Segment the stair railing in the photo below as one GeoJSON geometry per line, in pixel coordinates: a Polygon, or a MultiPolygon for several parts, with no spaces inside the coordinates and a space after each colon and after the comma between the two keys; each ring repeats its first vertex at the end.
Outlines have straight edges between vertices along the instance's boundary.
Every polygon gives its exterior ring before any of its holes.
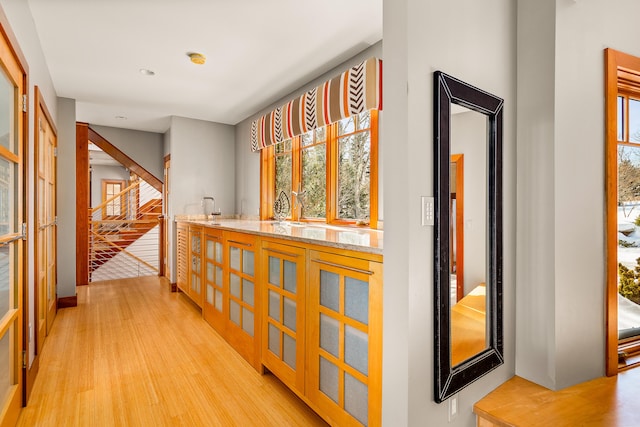
{"type": "Polygon", "coordinates": [[[160,238],[159,221],[162,211],[162,194],[143,180],[137,180],[120,192],[97,206],[89,209],[89,244],[90,256],[89,265],[90,281],[106,280],[153,275],[158,275],[160,264],[160,238]]]}

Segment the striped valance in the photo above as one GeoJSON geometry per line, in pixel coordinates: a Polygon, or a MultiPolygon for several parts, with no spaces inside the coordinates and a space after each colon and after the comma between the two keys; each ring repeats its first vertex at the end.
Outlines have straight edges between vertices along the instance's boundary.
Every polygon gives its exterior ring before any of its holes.
{"type": "Polygon", "coordinates": [[[322,84],[252,122],[251,131],[251,142],[252,150],[256,151],[342,119],[372,109],[382,109],[382,61],[372,57],[338,76],[322,84]]]}

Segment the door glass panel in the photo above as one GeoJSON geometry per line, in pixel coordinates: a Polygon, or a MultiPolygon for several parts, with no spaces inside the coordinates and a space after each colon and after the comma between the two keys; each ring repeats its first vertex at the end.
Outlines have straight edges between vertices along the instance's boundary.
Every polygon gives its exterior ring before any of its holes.
{"type": "Polygon", "coordinates": [[[295,332],[296,330],[296,302],[290,298],[284,297],[284,325],[290,329],[295,332]]]}
{"type": "Polygon", "coordinates": [[[12,133],[14,122],[14,112],[15,88],[12,82],[8,80],[4,73],[0,73],[1,76],[0,81],[0,99],[3,105],[0,105],[0,109],[5,113],[0,115],[0,145],[15,154],[16,150],[15,143],[12,133]]]}
{"type": "Polygon", "coordinates": [[[241,298],[240,283],[240,277],[234,274],[230,274],[230,292],[233,296],[237,298],[241,298]]]}
{"type": "Polygon", "coordinates": [[[209,285],[207,285],[206,298],[208,304],[213,305],[214,301],[214,293],[213,286],[209,285]]]}
{"type": "Polygon", "coordinates": [[[345,333],[344,354],[345,362],[365,375],[368,375],[368,335],[361,331],[348,325],[345,325],[345,333]]]}
{"type": "Polygon", "coordinates": [[[253,276],[254,274],[254,254],[252,251],[248,251],[244,250],[243,253],[243,273],[248,274],[246,275],[253,276]]]}
{"type": "Polygon", "coordinates": [[[216,289],[215,292],[215,308],[218,312],[222,312],[223,308],[222,301],[223,301],[222,294],[223,296],[222,292],[216,289]]]}
{"type": "Polygon", "coordinates": [[[269,316],[277,321],[280,321],[280,295],[272,290],[269,290],[269,316]]]}
{"type": "Polygon", "coordinates": [[[240,249],[236,247],[230,247],[230,267],[236,271],[240,271],[240,249]]]}
{"type": "Polygon", "coordinates": [[[284,286],[285,290],[295,294],[297,290],[296,275],[296,264],[292,262],[285,260],[284,263],[284,286]]]}
{"type": "Polygon", "coordinates": [[[206,257],[209,259],[213,259],[214,257],[214,242],[210,240],[207,240],[206,245],[207,243],[206,253],[206,257]]]}
{"type": "Polygon", "coordinates": [[[269,256],[269,283],[274,285],[280,287],[280,262],[279,258],[269,256]]]}
{"type": "Polygon", "coordinates": [[[215,278],[215,282],[218,286],[222,286],[222,277],[223,269],[220,267],[216,266],[215,269],[215,273],[216,277],[215,278]]]}
{"type": "Polygon", "coordinates": [[[357,320],[365,324],[368,324],[369,289],[368,283],[360,280],[349,277],[345,277],[345,315],[355,320],[357,320]]]}
{"type": "Polygon", "coordinates": [[[276,356],[280,357],[280,330],[271,324],[269,324],[268,335],[268,342],[269,350],[275,354],[276,356]]]}
{"type": "Polygon", "coordinates": [[[243,301],[252,307],[254,306],[254,284],[250,281],[243,279],[243,284],[242,295],[243,301]]]}
{"type": "Polygon", "coordinates": [[[215,244],[215,261],[220,264],[222,263],[222,244],[217,242],[215,244]]]}
{"type": "Polygon", "coordinates": [[[339,312],[339,276],[334,273],[321,270],[320,275],[320,304],[337,312],[339,312]]]}
{"type": "Polygon", "coordinates": [[[14,174],[15,176],[15,166],[5,159],[0,159],[0,235],[16,232],[15,219],[15,199],[16,195],[14,174]]]}
{"type": "Polygon", "coordinates": [[[346,372],[344,373],[344,397],[345,401],[344,406],[346,411],[364,425],[368,425],[368,386],[346,372]]]}
{"type": "Polygon", "coordinates": [[[335,402],[338,403],[338,367],[323,357],[320,357],[320,390],[335,402]]]}
{"type": "Polygon", "coordinates": [[[249,334],[251,336],[255,335],[254,334],[254,313],[249,310],[243,307],[243,320],[242,324],[243,326],[243,330],[249,334]]]}
{"type": "Polygon", "coordinates": [[[212,263],[207,262],[207,279],[209,282],[213,282],[214,278],[214,267],[212,263]]]}
{"type": "MultiPolygon", "coordinates": [[[[13,336],[13,327],[11,327],[0,340],[0,397],[6,396],[12,386],[11,369],[12,365],[11,360],[11,339],[13,336]]],[[[2,402],[6,401],[3,397],[2,402]]]]}
{"type": "Polygon", "coordinates": [[[11,280],[12,274],[13,245],[9,245],[0,247],[0,317],[3,317],[10,309],[14,308],[11,299],[11,291],[14,285],[11,280]]]}
{"type": "Polygon", "coordinates": [[[237,324],[239,327],[240,323],[240,308],[239,304],[234,301],[230,301],[230,303],[229,308],[230,308],[229,312],[230,320],[237,324]]]}
{"type": "Polygon", "coordinates": [[[320,313],[320,347],[338,358],[339,338],[339,328],[338,321],[330,317],[320,313]]]}
{"type": "Polygon", "coordinates": [[[289,334],[283,333],[283,358],[284,362],[288,364],[292,369],[296,370],[296,340],[288,335],[289,334]]]}

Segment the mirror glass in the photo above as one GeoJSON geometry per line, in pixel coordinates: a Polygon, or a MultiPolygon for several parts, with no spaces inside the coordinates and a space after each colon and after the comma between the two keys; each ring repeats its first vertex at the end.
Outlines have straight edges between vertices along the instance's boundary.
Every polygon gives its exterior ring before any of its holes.
{"type": "Polygon", "coordinates": [[[434,296],[435,400],[439,403],[503,363],[502,322],[502,118],[503,100],[440,71],[434,74],[434,116],[435,224],[434,242],[435,262],[434,275],[435,283],[434,296]]]}
{"type": "Polygon", "coordinates": [[[487,240],[487,118],[484,114],[453,104],[450,126],[450,147],[451,153],[450,178],[450,218],[451,328],[451,363],[453,367],[488,348],[486,321],[486,310],[487,240]]]}

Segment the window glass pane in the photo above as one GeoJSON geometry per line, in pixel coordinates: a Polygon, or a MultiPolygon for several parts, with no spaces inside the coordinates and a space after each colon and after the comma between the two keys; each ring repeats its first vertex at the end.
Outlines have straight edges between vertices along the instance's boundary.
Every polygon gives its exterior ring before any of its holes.
{"type": "Polygon", "coordinates": [[[629,99],[629,142],[640,142],[640,101],[633,99],[629,99]]]}
{"type": "MultiPolygon", "coordinates": [[[[292,186],[292,160],[291,153],[283,155],[277,155],[275,158],[275,191],[274,200],[277,200],[282,191],[289,199],[292,186]]],[[[289,209],[285,214],[290,217],[290,205],[289,209]]]]}
{"type": "Polygon", "coordinates": [[[338,182],[338,194],[337,217],[343,219],[365,219],[370,217],[370,132],[367,131],[339,139],[338,182]]]}
{"type": "Polygon", "coordinates": [[[617,137],[618,141],[624,141],[624,97],[618,95],[617,102],[617,137]]]}
{"type": "Polygon", "coordinates": [[[314,132],[312,131],[301,135],[301,145],[304,147],[310,145],[314,143],[314,132]]]}
{"type": "Polygon", "coordinates": [[[351,133],[355,131],[355,118],[356,117],[352,116],[338,121],[338,135],[350,134],[351,133]]]}
{"type": "Polygon", "coordinates": [[[639,267],[640,248],[640,147],[634,147],[618,145],[618,213],[617,217],[618,225],[618,290],[619,294],[618,303],[618,326],[620,339],[640,334],[640,270],[635,270],[639,267]]]}
{"type": "Polygon", "coordinates": [[[321,144],[302,149],[302,189],[304,193],[303,204],[303,217],[310,218],[324,218],[326,215],[326,144],[321,144]]]}
{"type": "Polygon", "coordinates": [[[370,111],[364,111],[357,116],[357,130],[365,130],[370,128],[370,111]]]}
{"type": "Polygon", "coordinates": [[[315,130],[315,141],[318,142],[326,141],[326,135],[327,135],[326,131],[326,127],[322,127],[315,130]]]}

